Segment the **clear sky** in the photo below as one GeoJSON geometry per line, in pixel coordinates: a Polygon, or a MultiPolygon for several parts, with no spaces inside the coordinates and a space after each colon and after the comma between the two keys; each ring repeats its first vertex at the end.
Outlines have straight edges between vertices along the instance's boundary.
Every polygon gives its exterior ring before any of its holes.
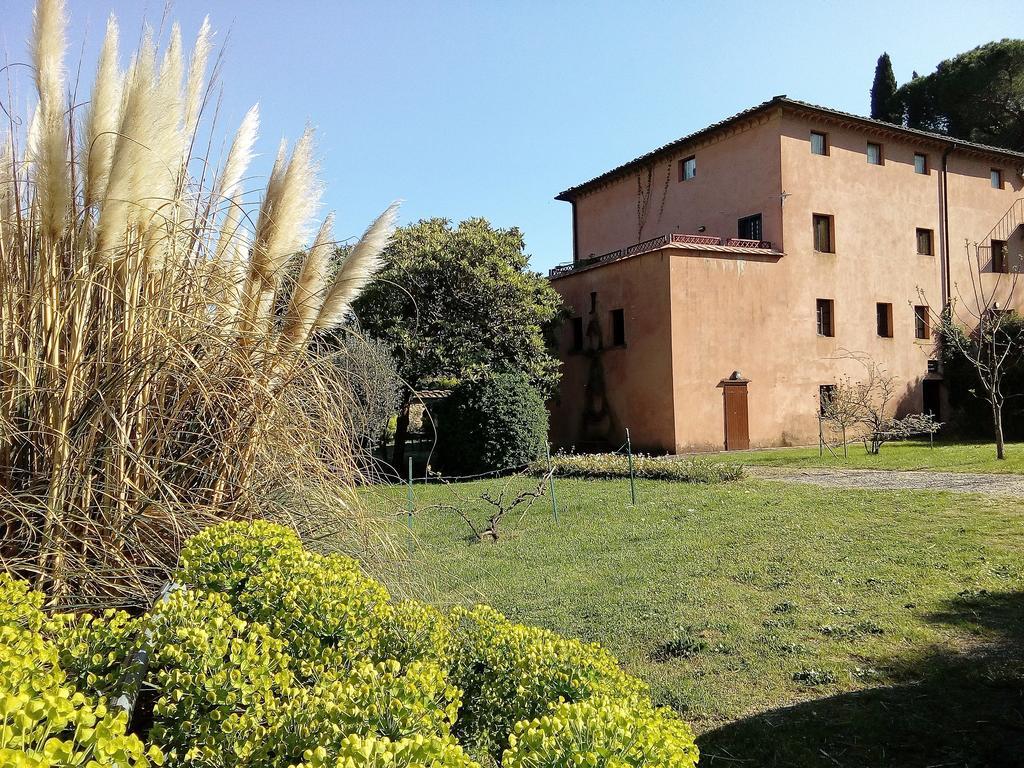
{"type": "MultiPolygon", "coordinates": [[[[225,48],[220,136],[229,136],[252,102],[261,103],[264,173],[281,137],[297,138],[307,121],[317,127],[326,188],[325,209],[337,211],[339,236],[356,234],[394,198],[404,199],[403,223],[437,215],[455,220],[483,215],[499,226],[519,226],[538,270],[571,258],[570,206],[552,199],[558,192],[658,146],[778,94],[865,114],[875,60],[884,49],[890,53],[898,82],[931,71],[939,60],[990,40],[1024,34],[1024,5],[1019,2],[910,1],[866,2],[663,2],[519,0],[463,2],[332,2],[328,0],[176,0],[169,12],[190,39],[207,13],[225,48]]],[[[121,21],[123,46],[136,42],[144,16],[158,27],[164,8],[162,0],[70,0],[72,51],[85,50],[89,80],[107,15],[112,9],[121,21]]],[[[26,61],[32,0],[0,0],[0,42],[10,61],[26,61]]]]}

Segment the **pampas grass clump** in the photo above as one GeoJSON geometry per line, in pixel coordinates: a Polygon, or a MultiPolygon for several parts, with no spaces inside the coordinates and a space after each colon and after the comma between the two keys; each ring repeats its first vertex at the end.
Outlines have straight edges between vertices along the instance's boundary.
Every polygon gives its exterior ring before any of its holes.
{"type": "Polygon", "coordinates": [[[38,98],[30,121],[11,119],[0,153],[0,553],[3,568],[35,582],[56,606],[143,603],[174,565],[180,542],[211,521],[292,513],[295,525],[324,525],[309,509],[337,509],[331,527],[360,522],[348,496],[352,472],[337,384],[310,345],[313,335],[336,327],[371,274],[395,223],[394,205],[375,221],[344,262],[337,264],[329,216],[307,244],[320,195],[310,131],[290,149],[282,144],[261,197],[255,199],[245,182],[259,123],[256,106],[247,114],[220,164],[194,151],[211,143],[199,133],[212,98],[207,76],[212,34],[205,22],[187,60],[177,25],[162,49],[149,33],[122,71],[117,22],[109,20],[90,98],[69,95],[64,66],[66,14],[63,0],[40,0],[36,9],[31,70],[38,98]]]}

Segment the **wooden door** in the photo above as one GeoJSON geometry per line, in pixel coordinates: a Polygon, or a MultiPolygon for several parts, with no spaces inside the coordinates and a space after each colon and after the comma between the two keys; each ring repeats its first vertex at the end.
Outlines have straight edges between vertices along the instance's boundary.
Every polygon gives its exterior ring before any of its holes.
{"type": "Polygon", "coordinates": [[[730,381],[722,381],[724,406],[725,446],[726,451],[749,449],[749,444],[747,390],[747,381],[730,381]]]}

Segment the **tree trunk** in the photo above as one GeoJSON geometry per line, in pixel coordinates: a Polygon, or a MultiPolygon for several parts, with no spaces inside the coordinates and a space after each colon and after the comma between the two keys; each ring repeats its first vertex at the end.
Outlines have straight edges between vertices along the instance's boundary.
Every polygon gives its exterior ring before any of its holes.
{"type": "Polygon", "coordinates": [[[402,397],[397,419],[392,458],[392,463],[400,477],[404,477],[405,451],[408,433],[410,415],[411,397],[409,393],[405,393],[402,397]]]}
{"type": "Polygon", "coordinates": [[[993,401],[992,406],[993,423],[996,443],[997,459],[1001,460],[1005,459],[1005,448],[1003,432],[1002,417],[1002,406],[993,401]]]}

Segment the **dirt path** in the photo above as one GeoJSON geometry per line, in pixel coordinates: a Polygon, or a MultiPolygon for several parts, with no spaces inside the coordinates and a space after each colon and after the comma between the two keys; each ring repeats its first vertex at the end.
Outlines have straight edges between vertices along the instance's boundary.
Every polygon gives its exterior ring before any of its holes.
{"type": "Polygon", "coordinates": [[[788,468],[747,466],[746,471],[752,477],[788,482],[796,482],[829,487],[892,490],[928,490],[1024,497],[1024,476],[931,471],[923,470],[910,471],[815,468],[788,468]]]}

